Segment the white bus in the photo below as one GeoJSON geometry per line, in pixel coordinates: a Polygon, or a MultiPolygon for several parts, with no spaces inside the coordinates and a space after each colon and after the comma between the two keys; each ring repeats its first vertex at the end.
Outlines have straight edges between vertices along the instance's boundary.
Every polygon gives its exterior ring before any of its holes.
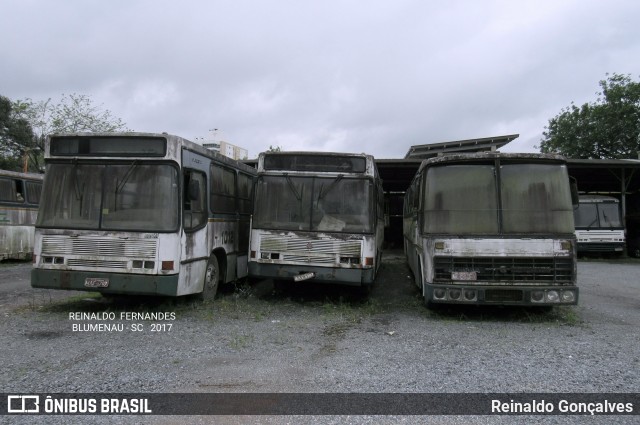
{"type": "Polygon", "coordinates": [[[271,278],[277,281],[306,281],[341,284],[369,288],[373,283],[380,264],[384,234],[383,189],[372,155],[361,154],[302,152],[260,153],[258,161],[258,179],[256,184],[255,207],[251,230],[249,276],[257,278],[271,278]]]}
{"type": "Polygon", "coordinates": [[[106,294],[122,294],[177,296],[200,293],[209,298],[215,297],[218,284],[246,276],[250,218],[252,210],[252,191],[256,173],[255,169],[220,155],[182,138],[166,134],[129,133],[79,134],[53,135],[47,141],[45,149],[46,174],[35,234],[35,258],[31,281],[32,287],[96,291],[106,294]]]}
{"type": "Polygon", "coordinates": [[[586,252],[611,253],[623,254],[625,249],[625,230],[621,218],[619,200],[611,196],[595,195],[580,195],[578,208],[574,210],[575,229],[578,253],[586,252]]]}
{"type": "Polygon", "coordinates": [[[31,258],[33,251],[34,229],[42,187],[43,176],[41,174],[13,172],[0,169],[0,260],[9,259],[16,259],[21,260],[31,258]]]}
{"type": "Polygon", "coordinates": [[[444,303],[551,306],[558,304],[578,304],[578,290],[576,283],[576,252],[572,203],[577,203],[577,190],[570,184],[564,158],[555,155],[533,154],[503,154],[495,152],[444,156],[423,161],[405,197],[404,214],[404,248],[411,270],[427,304],[444,303]]]}

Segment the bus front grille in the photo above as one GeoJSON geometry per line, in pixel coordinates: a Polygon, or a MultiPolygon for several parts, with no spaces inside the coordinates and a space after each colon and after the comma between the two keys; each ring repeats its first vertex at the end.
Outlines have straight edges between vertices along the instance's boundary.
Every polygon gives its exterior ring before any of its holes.
{"type": "Polygon", "coordinates": [[[260,248],[261,252],[280,254],[281,261],[329,264],[339,261],[339,257],[355,257],[360,258],[362,250],[362,240],[316,239],[291,236],[269,235],[262,235],[260,242],[260,248]]]}
{"type": "Polygon", "coordinates": [[[434,279],[438,281],[451,281],[453,272],[476,272],[476,281],[485,282],[504,282],[535,283],[564,282],[569,283],[573,281],[574,267],[573,259],[569,257],[530,257],[526,258],[522,257],[434,257],[434,279]]]}
{"type": "Polygon", "coordinates": [[[505,302],[510,301],[515,302],[519,302],[523,301],[523,290],[492,289],[485,291],[485,301],[490,302],[505,302]]]}
{"type": "Polygon", "coordinates": [[[86,268],[100,268],[123,269],[127,269],[127,261],[111,261],[99,260],[77,259],[67,259],[67,265],[71,267],[86,268]]]}
{"type": "Polygon", "coordinates": [[[155,259],[157,251],[157,239],[128,239],[84,236],[72,237],[61,235],[47,235],[42,237],[42,250],[41,255],[58,256],[65,256],[70,255],[84,257],[118,257],[148,259],[155,259]]]}

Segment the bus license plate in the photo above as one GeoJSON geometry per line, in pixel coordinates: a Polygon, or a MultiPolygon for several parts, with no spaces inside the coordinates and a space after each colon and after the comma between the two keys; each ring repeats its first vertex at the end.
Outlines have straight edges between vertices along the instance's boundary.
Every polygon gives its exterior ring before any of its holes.
{"type": "Polygon", "coordinates": [[[477,279],[477,272],[452,272],[451,274],[451,278],[452,280],[465,281],[476,281],[477,279]]]}
{"type": "Polygon", "coordinates": [[[109,286],[109,279],[107,278],[86,278],[84,284],[85,287],[92,288],[105,288],[109,286]]]}
{"type": "Polygon", "coordinates": [[[306,273],[294,276],[293,278],[294,282],[298,282],[310,279],[314,277],[315,277],[315,273],[311,272],[310,273],[306,273]]]}

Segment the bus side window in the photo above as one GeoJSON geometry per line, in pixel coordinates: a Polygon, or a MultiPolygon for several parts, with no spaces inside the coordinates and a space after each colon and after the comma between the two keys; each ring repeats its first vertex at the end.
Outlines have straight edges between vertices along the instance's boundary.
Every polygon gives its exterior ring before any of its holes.
{"type": "Polygon", "coordinates": [[[0,179],[0,201],[13,202],[24,202],[24,191],[23,187],[22,182],[14,179],[6,179],[2,178],[4,179],[0,179]]]}
{"type": "Polygon", "coordinates": [[[36,182],[26,182],[26,190],[27,188],[26,198],[27,202],[31,204],[39,204],[42,190],[42,183],[36,182]]]}
{"type": "Polygon", "coordinates": [[[204,173],[191,170],[186,170],[184,176],[183,205],[183,223],[185,230],[191,230],[199,228],[206,223],[207,217],[207,212],[205,207],[206,203],[206,179],[204,173]]]}

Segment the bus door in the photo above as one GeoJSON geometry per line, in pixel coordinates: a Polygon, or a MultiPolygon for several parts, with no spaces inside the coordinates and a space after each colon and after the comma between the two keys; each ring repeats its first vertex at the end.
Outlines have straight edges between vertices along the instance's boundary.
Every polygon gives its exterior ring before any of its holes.
{"type": "Polygon", "coordinates": [[[182,177],[183,185],[182,207],[183,227],[181,238],[181,250],[179,295],[184,294],[200,292],[203,284],[210,253],[210,245],[208,240],[207,221],[208,223],[207,180],[206,173],[200,170],[184,168],[182,177]]]}

